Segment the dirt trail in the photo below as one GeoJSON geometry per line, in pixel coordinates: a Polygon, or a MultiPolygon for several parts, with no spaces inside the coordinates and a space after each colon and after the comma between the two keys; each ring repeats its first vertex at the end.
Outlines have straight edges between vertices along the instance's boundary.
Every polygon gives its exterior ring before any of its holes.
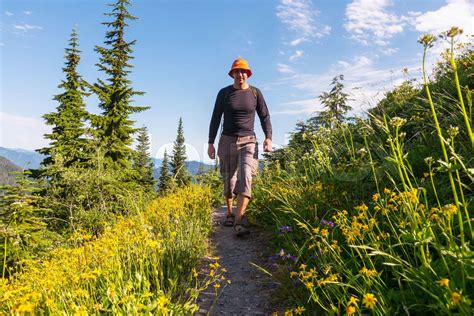
{"type": "Polygon", "coordinates": [[[226,210],[224,206],[215,209],[213,216],[215,231],[211,237],[211,244],[214,248],[213,256],[219,256],[221,265],[227,270],[225,274],[226,278],[231,280],[231,284],[229,284],[220,291],[217,301],[213,289],[203,292],[198,300],[200,308],[196,315],[270,315],[277,310],[270,301],[271,295],[276,286],[269,277],[251,263],[265,267],[268,256],[268,241],[271,237],[261,229],[254,226],[250,226],[251,233],[243,237],[236,237],[232,227],[226,227],[222,225],[225,219],[226,210]]]}

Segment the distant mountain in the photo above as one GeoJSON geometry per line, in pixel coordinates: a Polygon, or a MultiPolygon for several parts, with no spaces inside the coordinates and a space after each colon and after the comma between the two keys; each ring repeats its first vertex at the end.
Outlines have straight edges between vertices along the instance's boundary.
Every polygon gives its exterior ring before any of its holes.
{"type": "Polygon", "coordinates": [[[21,172],[23,169],[4,157],[0,156],[0,185],[11,185],[15,184],[15,175],[11,174],[11,172],[16,172],[14,171],[21,172]]]}
{"type": "MultiPolygon", "coordinates": [[[[213,166],[211,165],[196,161],[185,161],[186,166],[191,175],[193,175],[193,176],[197,174],[201,165],[203,166],[204,170],[208,170],[212,168],[213,166]]],[[[155,170],[154,171],[155,178],[158,179],[159,177],[160,172],[162,164],[162,159],[160,159],[152,158],[154,165],[155,170]]],[[[170,165],[170,169],[171,171],[171,167],[170,165]]]]}
{"type": "Polygon", "coordinates": [[[34,151],[27,150],[23,149],[12,149],[0,147],[0,155],[6,158],[15,164],[25,169],[38,169],[41,163],[44,158],[44,156],[34,151]]]}
{"type": "MultiPolygon", "coordinates": [[[[0,155],[6,158],[15,164],[25,169],[38,169],[41,163],[45,156],[36,152],[23,149],[12,149],[0,147],[0,155]]],[[[199,170],[199,166],[203,165],[204,169],[207,170],[213,166],[196,161],[185,161],[186,165],[189,171],[192,175],[196,175],[199,170]]],[[[155,168],[155,177],[159,176],[159,171],[161,167],[162,163],[162,159],[152,158],[155,168]]]]}

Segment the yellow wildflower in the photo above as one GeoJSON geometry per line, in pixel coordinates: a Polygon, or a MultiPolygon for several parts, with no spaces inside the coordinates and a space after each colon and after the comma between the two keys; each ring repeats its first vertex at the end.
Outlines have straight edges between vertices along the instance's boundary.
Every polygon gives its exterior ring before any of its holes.
{"type": "Polygon", "coordinates": [[[298,306],[294,311],[296,315],[301,315],[305,310],[305,308],[301,306],[298,306]]]}
{"type": "Polygon", "coordinates": [[[157,301],[160,307],[162,308],[166,306],[169,302],[168,298],[164,295],[160,295],[160,296],[157,301]]]}
{"type": "Polygon", "coordinates": [[[16,308],[14,310],[15,313],[30,313],[34,312],[35,305],[30,303],[26,303],[28,304],[22,304],[20,305],[16,308]]]}
{"type": "Polygon", "coordinates": [[[353,296],[351,296],[349,300],[348,305],[353,305],[357,306],[358,304],[359,299],[353,296]]]}
{"type": "Polygon", "coordinates": [[[309,289],[313,288],[314,284],[311,282],[306,282],[305,285],[307,289],[309,289]]]}
{"type": "Polygon", "coordinates": [[[293,278],[297,276],[299,274],[297,272],[293,271],[291,271],[290,274],[291,277],[293,278]]]}
{"type": "Polygon", "coordinates": [[[215,270],[213,269],[212,268],[209,272],[209,276],[211,276],[211,277],[215,275],[215,270]]]}
{"type": "Polygon", "coordinates": [[[374,269],[368,269],[364,266],[359,272],[360,273],[364,275],[365,275],[370,278],[371,277],[372,277],[377,274],[376,270],[374,269]]]}
{"type": "Polygon", "coordinates": [[[192,271],[193,277],[197,278],[198,276],[198,274],[195,268],[193,268],[192,271]]]}
{"type": "Polygon", "coordinates": [[[443,278],[438,281],[436,282],[442,286],[449,287],[449,282],[450,280],[446,278],[443,278]]]}
{"type": "Polygon", "coordinates": [[[348,305],[346,308],[346,315],[350,316],[355,314],[357,310],[357,308],[356,307],[352,305],[348,305]]]}
{"type": "Polygon", "coordinates": [[[363,301],[362,301],[366,308],[374,309],[372,308],[374,308],[377,301],[377,299],[374,294],[368,293],[366,294],[364,294],[363,299],[363,301]]]}
{"type": "Polygon", "coordinates": [[[284,316],[292,316],[293,315],[293,311],[291,310],[287,310],[284,312],[284,316]]]}
{"type": "Polygon", "coordinates": [[[380,194],[379,193],[375,193],[372,198],[373,201],[376,202],[379,200],[380,196],[380,194]]]}
{"type": "Polygon", "coordinates": [[[449,218],[450,218],[458,212],[458,208],[454,205],[453,204],[449,204],[442,207],[442,212],[449,218]]]}
{"type": "Polygon", "coordinates": [[[388,195],[389,194],[391,193],[391,190],[387,188],[384,188],[384,193],[388,195]]]}
{"type": "Polygon", "coordinates": [[[461,298],[461,294],[457,292],[453,292],[451,296],[451,299],[454,304],[458,304],[460,302],[461,298]]]}
{"type": "Polygon", "coordinates": [[[215,283],[214,286],[215,289],[219,289],[221,285],[219,283],[215,283]]]}
{"type": "Polygon", "coordinates": [[[320,233],[322,235],[320,236],[326,237],[330,234],[329,233],[327,229],[322,229],[320,233]]]}

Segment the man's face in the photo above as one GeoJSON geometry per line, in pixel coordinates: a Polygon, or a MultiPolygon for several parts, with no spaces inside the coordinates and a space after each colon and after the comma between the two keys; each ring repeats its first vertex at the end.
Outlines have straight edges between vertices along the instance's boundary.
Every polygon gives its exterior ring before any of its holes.
{"type": "Polygon", "coordinates": [[[245,83],[248,78],[248,75],[247,70],[243,69],[235,69],[233,72],[234,82],[238,84],[242,84],[245,83]]]}

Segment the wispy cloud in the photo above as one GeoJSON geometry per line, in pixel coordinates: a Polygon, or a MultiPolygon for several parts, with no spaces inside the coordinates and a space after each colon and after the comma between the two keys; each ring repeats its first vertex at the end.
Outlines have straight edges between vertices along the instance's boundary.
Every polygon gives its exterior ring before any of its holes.
{"type": "Polygon", "coordinates": [[[295,61],[297,59],[301,58],[304,54],[305,53],[301,50],[297,50],[294,54],[289,57],[290,62],[291,61],[295,61]]]}
{"type": "Polygon", "coordinates": [[[41,119],[21,116],[9,114],[4,112],[0,112],[0,146],[10,148],[20,148],[32,150],[42,146],[47,145],[47,141],[43,139],[43,135],[50,132],[50,128],[44,124],[41,119]]]}
{"type": "Polygon", "coordinates": [[[30,15],[33,13],[30,11],[23,11],[22,13],[26,15],[30,15]]]}
{"type": "Polygon", "coordinates": [[[280,63],[278,63],[277,66],[277,71],[281,73],[290,74],[296,73],[295,72],[292,68],[292,67],[286,64],[280,63]]]}
{"type": "MultiPolygon", "coordinates": [[[[313,74],[309,73],[303,74],[295,74],[287,79],[287,84],[300,91],[300,94],[307,97],[284,103],[279,105],[284,109],[273,113],[291,115],[304,114],[311,115],[324,109],[317,96],[330,89],[330,84],[333,78],[340,74],[344,75],[344,81],[345,91],[349,93],[350,97],[349,105],[353,106],[353,113],[360,114],[372,107],[383,97],[384,93],[406,79],[401,69],[379,68],[375,66],[375,61],[364,55],[355,57],[351,60],[341,60],[333,64],[327,72],[313,74]]],[[[419,74],[419,66],[415,64],[410,66],[406,67],[412,76],[419,74]]]]}
{"type": "Polygon", "coordinates": [[[26,23],[24,24],[16,25],[12,26],[16,29],[21,30],[25,32],[32,30],[40,30],[44,29],[40,26],[33,25],[27,24],[26,23]]]}
{"type": "Polygon", "coordinates": [[[314,8],[311,0],[281,0],[277,8],[277,16],[283,24],[287,26],[288,29],[294,33],[294,39],[289,42],[289,45],[295,46],[307,41],[310,41],[315,38],[320,38],[329,34],[331,30],[330,26],[324,25],[319,25],[317,22],[317,17],[320,12],[314,8]]]}
{"type": "Polygon", "coordinates": [[[13,16],[14,14],[12,12],[6,11],[3,13],[8,16],[13,16]]]}
{"type": "Polygon", "coordinates": [[[386,9],[391,6],[391,0],[355,0],[347,5],[345,14],[346,18],[346,22],[343,27],[350,33],[352,38],[364,44],[375,44],[379,46],[386,46],[390,44],[390,39],[396,34],[403,32],[404,28],[407,24],[408,18],[404,16],[399,16],[392,12],[390,12],[386,9]]]}

